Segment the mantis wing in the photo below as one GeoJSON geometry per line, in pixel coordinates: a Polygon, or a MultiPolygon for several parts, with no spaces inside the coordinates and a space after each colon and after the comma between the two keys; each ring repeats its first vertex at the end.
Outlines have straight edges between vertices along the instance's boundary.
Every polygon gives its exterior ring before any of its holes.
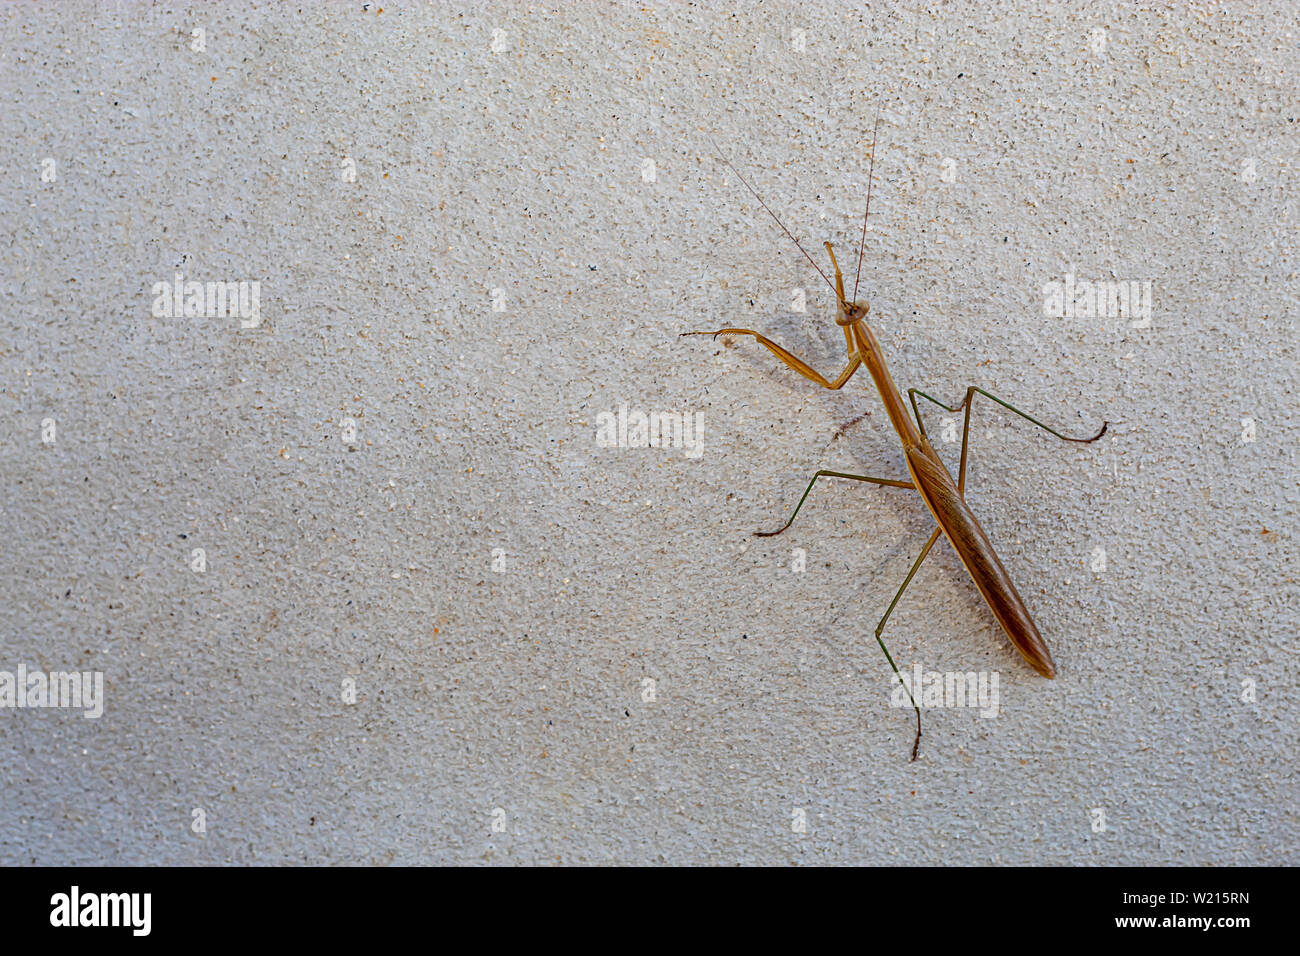
{"type": "Polygon", "coordinates": [[[958,490],[949,473],[928,441],[923,440],[922,445],[906,448],[907,462],[918,489],[938,524],[949,540],[993,614],[1014,646],[1039,673],[1048,678],[1055,677],[1056,668],[1049,650],[987,536],[958,490]]]}

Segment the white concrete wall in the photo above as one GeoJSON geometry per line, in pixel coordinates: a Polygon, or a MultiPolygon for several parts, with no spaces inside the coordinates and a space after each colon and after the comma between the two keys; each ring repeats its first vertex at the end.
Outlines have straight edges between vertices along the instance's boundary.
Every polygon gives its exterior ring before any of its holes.
{"type": "Polygon", "coordinates": [[[1297,14],[1287,3],[1160,10],[984,5],[847,12],[839,6],[443,5],[329,5],[19,5],[2,8],[0,454],[3,465],[0,669],[99,670],[107,682],[103,717],[29,709],[0,711],[0,862],[249,863],[1297,863],[1296,300],[1297,14]],[[901,456],[865,374],[834,394],[795,376],[750,340],[678,339],[679,331],[740,325],[766,332],[829,375],[844,362],[829,290],[713,153],[711,134],[825,268],[824,239],[852,260],[866,194],[869,131],[882,115],[861,293],[898,381],[954,403],[975,383],[1072,434],[1113,423],[1097,445],[1064,445],[981,399],[975,413],[968,494],[1057,658],[1058,680],[1038,678],[1010,648],[947,543],[936,547],[893,615],[885,637],[901,668],[998,674],[999,716],[942,708],[927,713],[920,761],[909,763],[912,711],[890,707],[891,674],[871,632],[933,525],[914,493],[839,481],[818,488],[783,538],[750,537],[785,520],[815,468],[903,476],[901,456]],[[703,414],[704,452],[597,447],[597,415],[629,408],[703,414]],[[259,281],[261,319],[153,316],[153,287],[179,272],[187,279],[259,281]],[[1044,315],[1044,287],[1065,277],[1152,283],[1151,321],[1044,315]],[[834,444],[835,429],[866,410],[873,414],[834,444]]]}

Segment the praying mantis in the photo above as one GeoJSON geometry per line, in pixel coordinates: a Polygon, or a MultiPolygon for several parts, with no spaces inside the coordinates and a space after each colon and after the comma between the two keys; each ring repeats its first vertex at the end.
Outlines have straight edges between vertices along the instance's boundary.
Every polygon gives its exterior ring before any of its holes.
{"type": "Polygon", "coordinates": [[[985,390],[971,385],[959,405],[950,406],[913,387],[907,390],[915,421],[909,416],[899,390],[888,369],[883,351],[867,320],[868,304],[856,302],[864,253],[879,122],[878,113],[873,132],[866,205],[852,302],[846,299],[842,274],[830,242],[824,243],[834,271],[834,284],[756,191],[714,144],[720,157],[835,293],[837,304],[836,322],[844,332],[849,364],[830,381],[797,356],[755,330],[728,327],[714,332],[692,331],[681,335],[749,335],[772,352],[783,364],[821,386],[833,390],[841,389],[859,368],[866,366],[900,441],[911,480],[883,478],[825,470],[816,471],[787,523],[775,531],[754,533],[763,537],[778,535],[790,527],[819,478],[839,478],[917,491],[937,524],[875,629],[875,638],[898,679],[907,690],[917,717],[911,760],[917,760],[922,733],[920,710],[881,636],[892,612],[941,533],[946,536],[992,613],[1014,647],[1039,674],[1050,679],[1056,677],[1056,665],[1047,646],[988,537],[964,498],[970,419],[974,395],[981,394],[1065,442],[1095,443],[1107,431],[1108,422],[1091,438],[1072,438],[1060,433],[985,390]],[[917,401],[918,396],[952,413],[965,412],[958,476],[956,482],[929,441],[917,401]]]}

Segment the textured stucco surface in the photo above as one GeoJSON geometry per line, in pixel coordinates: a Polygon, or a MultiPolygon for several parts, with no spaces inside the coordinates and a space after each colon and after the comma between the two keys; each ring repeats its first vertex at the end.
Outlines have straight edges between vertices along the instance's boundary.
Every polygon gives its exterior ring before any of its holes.
{"type": "Polygon", "coordinates": [[[0,667],[102,670],[108,699],[98,721],[57,710],[0,710],[0,863],[239,863],[1297,863],[1297,90],[1300,24],[1291,4],[1174,9],[948,8],[428,5],[158,4],[3,7],[0,370],[0,667]],[[711,135],[825,266],[823,239],[853,260],[875,110],[882,116],[862,292],[897,379],[954,403],[974,383],[1075,434],[1113,422],[1097,445],[1064,445],[982,400],[975,410],[968,494],[1057,657],[1059,679],[1037,678],[1009,647],[947,543],[937,546],[894,613],[885,637],[903,669],[998,672],[1001,714],[930,710],[919,762],[909,763],[911,711],[889,707],[891,673],[870,634],[932,526],[915,494],[845,482],[819,487],[783,538],[749,536],[784,520],[816,467],[896,477],[904,464],[866,375],[831,393],[789,372],[750,340],[678,339],[678,332],[736,324],[767,332],[827,375],[843,367],[829,291],[717,158],[711,135]],[[1044,316],[1043,287],[1069,271],[1084,279],[1151,281],[1152,322],[1044,316]],[[184,277],[260,281],[262,322],[152,316],[152,286],[184,277]],[[597,447],[596,416],[621,407],[703,414],[704,451],[597,447]],[[874,414],[832,443],[834,430],[866,409],[874,414]]]}

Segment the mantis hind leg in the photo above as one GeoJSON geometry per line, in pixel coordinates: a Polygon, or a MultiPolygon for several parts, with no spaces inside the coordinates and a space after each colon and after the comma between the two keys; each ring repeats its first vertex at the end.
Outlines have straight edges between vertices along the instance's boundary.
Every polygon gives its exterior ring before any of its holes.
{"type": "Polygon", "coordinates": [[[914,488],[913,482],[909,481],[879,478],[825,470],[819,470],[813,476],[789,520],[779,530],[768,532],[754,532],[754,536],[767,537],[779,535],[790,527],[817,480],[822,477],[834,477],[866,482],[893,487],[914,488]]]}
{"type": "Polygon", "coordinates": [[[875,639],[886,657],[898,680],[907,692],[909,699],[912,703],[916,716],[917,726],[911,760],[915,761],[918,757],[920,740],[922,735],[920,711],[911,690],[903,679],[890,653],[882,640],[881,635],[890,615],[918,570],[921,564],[932,548],[941,533],[941,529],[936,528],[912,566],[907,576],[900,587],[875,630],[875,639]]]}
{"type": "Polygon", "coordinates": [[[908,393],[920,431],[924,437],[926,432],[916,401],[917,395],[953,413],[965,409],[958,487],[959,493],[963,493],[967,459],[969,427],[973,396],[978,392],[1041,428],[1061,440],[1078,443],[1091,443],[1102,437],[1108,429],[1109,422],[1105,422],[1097,434],[1088,438],[1076,438],[1063,435],[1007,402],[976,386],[969,386],[963,401],[956,406],[950,406],[915,388],[908,389],[908,393]]]}
{"type": "MultiPolygon", "coordinates": [[[[874,636],[897,678],[907,692],[916,714],[917,726],[911,759],[915,761],[918,757],[921,734],[921,714],[911,691],[903,680],[894,660],[881,636],[889,617],[922,563],[939,537],[942,529],[936,528],[912,566],[875,630],[874,636]]],[[[755,532],[755,536],[768,537],[778,535],[791,525],[817,480],[822,477],[835,477],[895,487],[914,488],[913,482],[842,473],[820,469],[813,477],[790,518],[779,530],[771,532],[755,532]]]]}

